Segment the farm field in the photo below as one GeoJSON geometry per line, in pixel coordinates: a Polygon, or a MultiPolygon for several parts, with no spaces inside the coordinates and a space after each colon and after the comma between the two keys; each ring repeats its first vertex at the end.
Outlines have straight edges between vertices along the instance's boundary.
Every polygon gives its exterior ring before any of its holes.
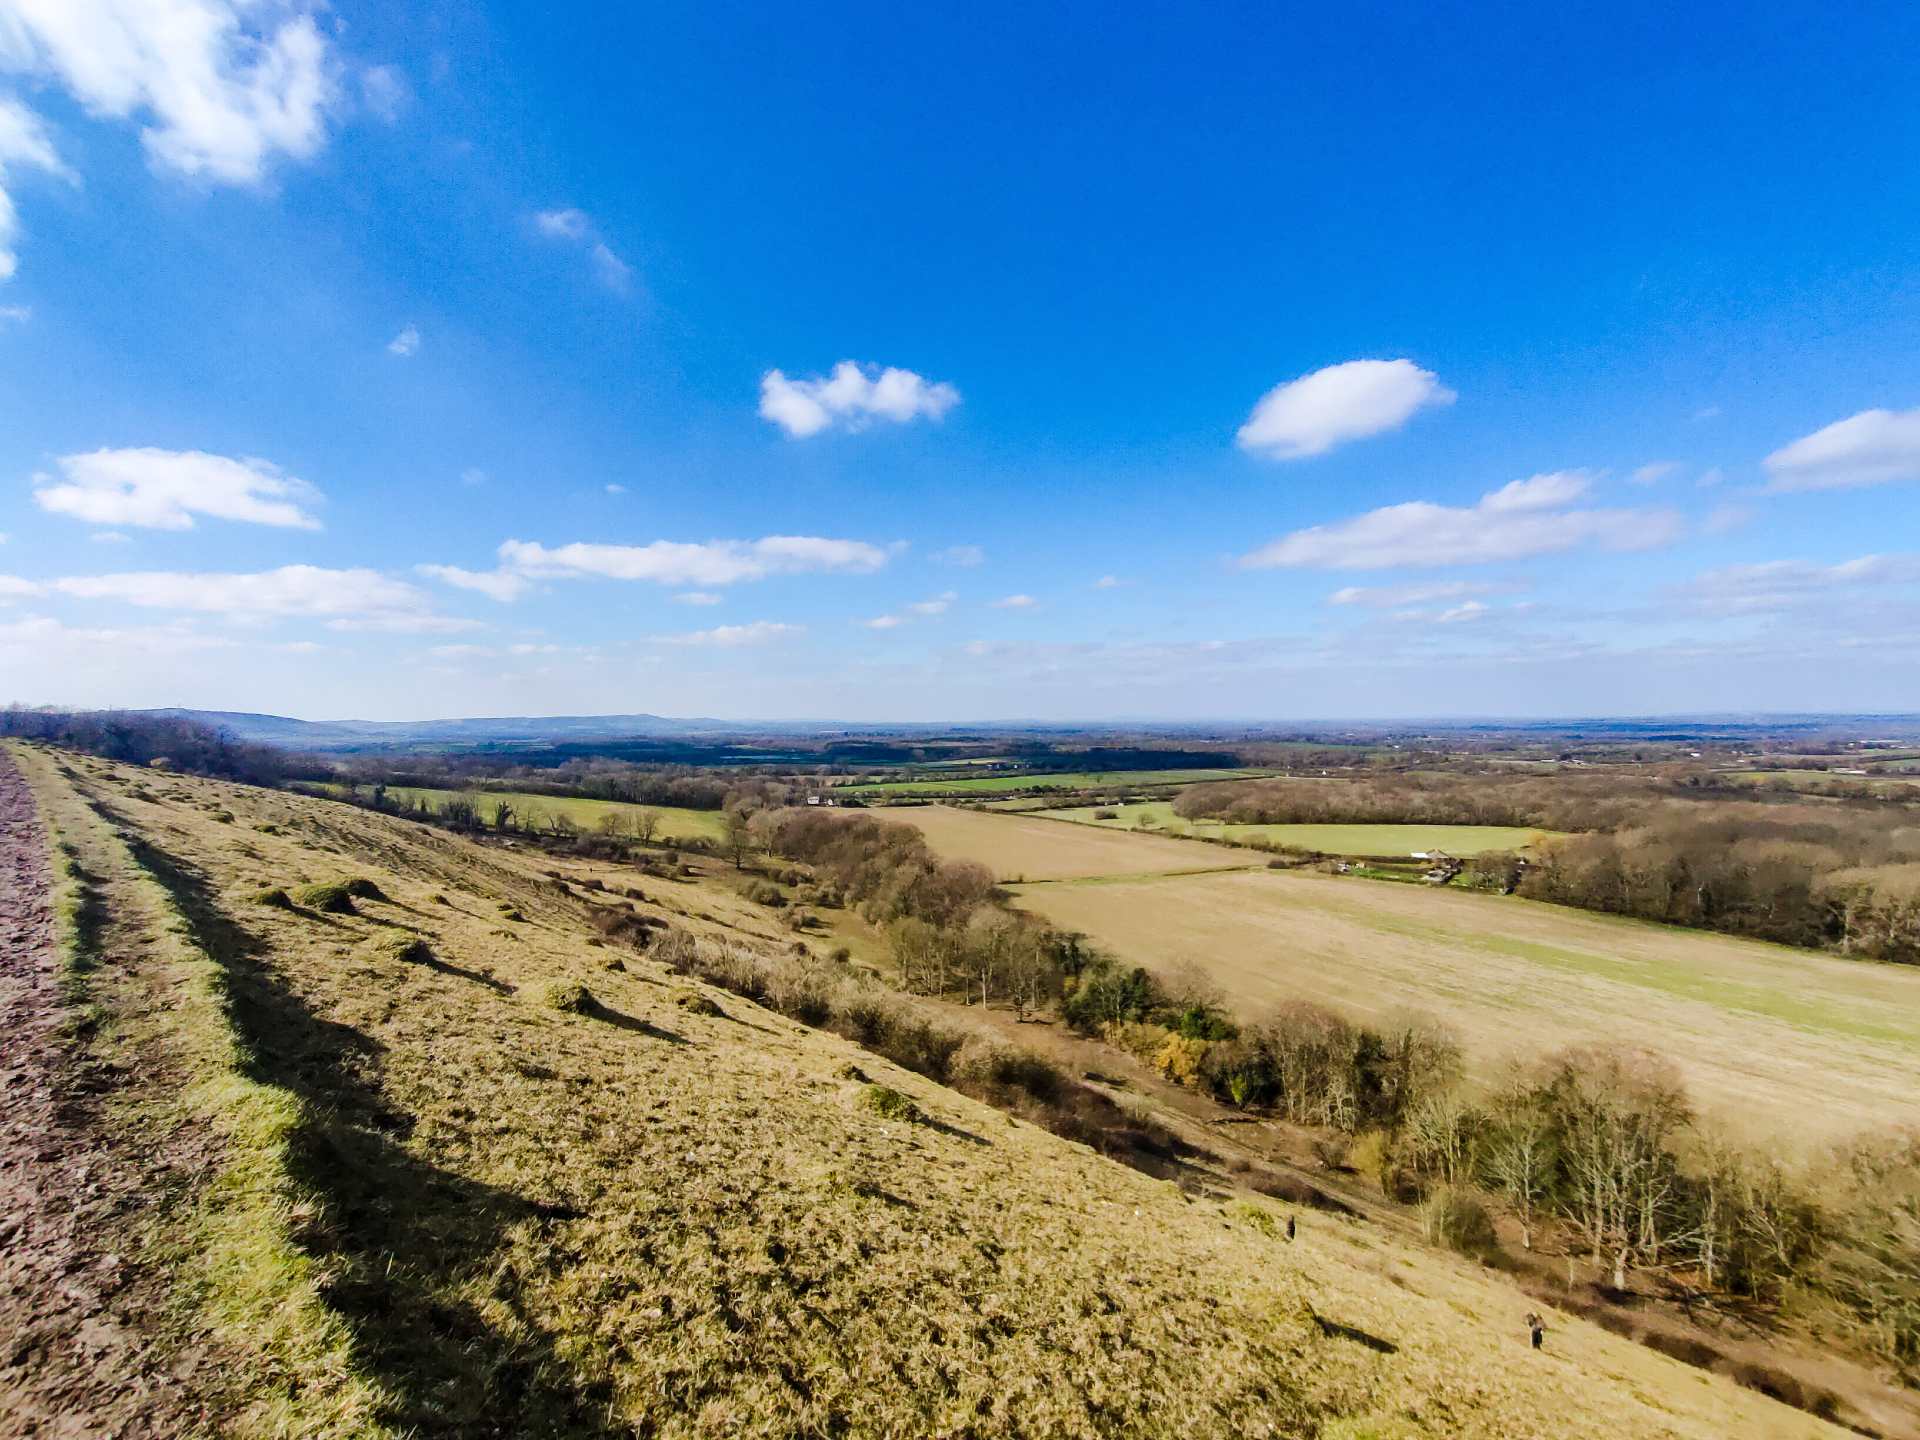
{"type": "Polygon", "coordinates": [[[506,791],[480,791],[390,786],[388,794],[397,800],[422,801],[435,811],[442,810],[449,799],[463,798],[474,800],[485,817],[496,803],[505,800],[523,817],[562,814],[583,830],[595,830],[608,814],[628,814],[646,809],[660,817],[657,840],[720,840],[725,836],[722,813],[661,806],[644,806],[620,802],[506,791]]]}
{"type": "Polygon", "coordinates": [[[1059,880],[1256,867],[1266,862],[1250,852],[1197,841],[1121,833],[1024,815],[934,806],[886,811],[882,819],[915,825],[939,855],[986,864],[1000,880],[1059,880]]]}
{"type": "Polygon", "coordinates": [[[1508,1055],[1531,1056],[1574,1043],[1619,1042],[1652,1048],[1678,1064],[1697,1103],[1753,1133],[1832,1138],[1912,1116],[1913,1095],[1920,1092],[1920,972],[1503,897],[1290,872],[1262,871],[1038,884],[1017,889],[1018,904],[1132,962],[1152,967],[1195,961],[1225,989],[1231,1007],[1250,1017],[1289,999],[1325,1002],[1364,1020],[1413,1009],[1435,1014],[1459,1030],[1476,1073],[1491,1076],[1508,1055]]]}
{"type": "Polygon", "coordinates": [[[1186,819],[1175,814],[1171,802],[1155,801],[1108,807],[1079,807],[1041,811],[1052,818],[1118,829],[1145,829],[1157,833],[1206,839],[1254,840],[1337,855],[1393,856],[1440,850],[1455,856],[1469,856],[1491,851],[1522,850],[1544,838],[1547,832],[1518,827],[1455,825],[1339,824],[1228,824],[1217,821],[1186,819]],[[1101,810],[1116,810],[1115,819],[1096,818],[1101,810]]]}
{"type": "Polygon", "coordinates": [[[1157,786],[1227,780],[1265,778],[1278,773],[1268,769],[1222,769],[1199,769],[1094,771],[984,776],[942,780],[866,782],[839,787],[851,794],[875,795],[888,794],[990,794],[1036,789],[1074,790],[1093,787],[1126,785],[1157,786]]]}

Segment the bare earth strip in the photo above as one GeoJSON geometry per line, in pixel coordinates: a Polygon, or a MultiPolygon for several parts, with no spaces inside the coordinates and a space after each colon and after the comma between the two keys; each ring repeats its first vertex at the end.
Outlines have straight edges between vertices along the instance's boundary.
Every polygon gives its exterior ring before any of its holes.
{"type": "MultiPolygon", "coordinates": [[[[103,1125],[103,1114],[126,1079],[126,1071],[91,1054],[66,1028],[72,1013],[60,992],[45,829],[30,791],[9,753],[0,749],[0,1026],[5,1059],[0,1059],[0,1437],[116,1437],[140,1440],[204,1433],[205,1411],[183,1382],[194,1366],[158,1337],[169,1301],[167,1282],[140,1264],[138,1215],[156,1196],[174,1156],[163,1147],[137,1150],[103,1125]]],[[[140,957],[117,948],[104,957],[117,968],[138,969],[140,957]]]]}
{"type": "Polygon", "coordinates": [[[1534,1055],[1568,1044],[1610,1041],[1643,1045],[1673,1058],[1700,1104],[1754,1134],[1836,1137],[1875,1125],[1912,1119],[1920,1082],[1920,972],[1506,898],[1289,872],[1260,871],[1033,885],[1020,890],[1018,903],[1059,925],[1083,932],[1126,960],[1152,967],[1195,960],[1219,979],[1237,1009],[1252,1017],[1285,1000],[1310,999],[1368,1018],[1412,1008],[1437,1015],[1459,1029],[1480,1072],[1491,1073],[1508,1055],[1534,1055]]]}
{"type": "Polygon", "coordinates": [[[1253,868],[1265,864],[1265,858],[1244,850],[1193,841],[1110,832],[1095,827],[1016,814],[931,806],[889,808],[881,818],[909,823],[920,829],[936,852],[950,858],[976,861],[989,866],[1002,881],[1047,880],[1253,868]]]}

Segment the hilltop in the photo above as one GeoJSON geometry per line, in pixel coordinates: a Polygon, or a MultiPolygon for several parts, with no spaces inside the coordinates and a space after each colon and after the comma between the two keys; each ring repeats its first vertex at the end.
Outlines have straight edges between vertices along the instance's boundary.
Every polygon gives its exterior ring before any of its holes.
{"type": "Polygon", "coordinates": [[[113,1433],[273,1435],[1296,1435],[1348,1440],[1420,1437],[1821,1437],[1843,1431],[1566,1315],[1548,1313],[1546,1349],[1527,1349],[1522,1295],[1471,1261],[1418,1248],[1364,1221],[1255,1195],[1197,1155],[1157,1179],[694,977],[671,957],[688,946],[766,964],[795,943],[704,859],[667,879],[476,841],[324,799],[151,771],[21,745],[11,749],[58,847],[52,872],[32,873],[33,821],[10,774],[7,836],[23,887],[51,885],[58,906],[10,914],[6,1004],[34,1083],[13,1088],[6,1175],[19,1220],[0,1318],[27,1339],[0,1363],[8,1414],[82,1417],[113,1433]]]}

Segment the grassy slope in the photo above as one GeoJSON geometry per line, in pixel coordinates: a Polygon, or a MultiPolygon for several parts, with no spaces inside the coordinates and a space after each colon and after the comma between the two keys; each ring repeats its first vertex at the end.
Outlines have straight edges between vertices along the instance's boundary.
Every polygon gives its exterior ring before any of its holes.
{"type": "Polygon", "coordinates": [[[1233,824],[1189,820],[1175,814],[1170,801],[1136,803],[1113,807],[1079,807],[1044,811],[1049,817],[1119,829],[1147,828],[1160,833],[1206,839],[1259,840],[1337,855],[1402,856],[1415,852],[1440,850],[1462,857],[1490,851],[1523,849],[1543,838],[1544,832],[1520,827],[1457,825],[1343,824],[1233,824]],[[1114,818],[1095,818],[1098,811],[1114,809],[1114,818]]]}
{"type": "MultiPolygon", "coordinates": [[[[1553,1317],[1547,1353],[1525,1350],[1520,1297],[1462,1261],[1399,1248],[1364,1224],[1308,1215],[1294,1246],[1273,1239],[1226,1195],[1187,1196],[728,995],[711,1016],[675,1007],[682,983],[635,956],[618,972],[582,936],[585,899],[544,880],[534,861],[328,802],[87,764],[78,782],[129,833],[181,916],[187,961],[212,970],[225,997],[229,1047],[191,1048],[216,1119],[267,1103],[287,1122],[242,1147],[263,1157],[261,1213],[299,1246],[294,1264],[262,1262],[286,1292],[271,1313],[346,1353],[327,1379],[379,1413],[304,1416],[293,1433],[475,1435],[1091,1434],[1550,1437],[1838,1435],[1832,1428],[1574,1320],[1553,1317]],[[259,907],[255,890],[345,875],[371,877],[389,896],[341,916],[259,907]],[[837,1073],[850,1059],[915,1099],[934,1125],[889,1124],[855,1107],[859,1087],[837,1073]],[[602,1003],[590,1014],[557,1013],[536,1001],[545,983],[583,981],[602,1003]],[[399,959],[393,937],[425,939],[425,958],[399,959]]],[[[649,908],[697,930],[760,922],[723,887],[649,885],[649,908]]],[[[178,1259],[187,1286],[245,1302],[251,1280],[187,1253],[178,1259]]],[[[79,815],[67,782],[44,767],[34,777],[48,805],[79,815]]],[[[187,1023],[166,1008],[151,1023],[187,1023]]]]}

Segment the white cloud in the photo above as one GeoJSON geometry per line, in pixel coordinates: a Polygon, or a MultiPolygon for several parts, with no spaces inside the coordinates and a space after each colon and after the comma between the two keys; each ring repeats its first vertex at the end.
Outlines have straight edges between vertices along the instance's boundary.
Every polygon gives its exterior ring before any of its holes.
{"type": "Polygon", "coordinates": [[[957,592],[949,590],[927,600],[910,604],[907,609],[914,614],[925,616],[935,616],[945,613],[958,597],[957,592]]]}
{"type": "Polygon", "coordinates": [[[1702,521],[1701,528],[1703,533],[1713,536],[1728,534],[1742,528],[1755,518],[1755,512],[1749,507],[1736,504],[1723,504],[1715,507],[1702,521]]]}
{"type": "Polygon", "coordinates": [[[1722,413],[1722,407],[1716,404],[1711,404],[1700,408],[1695,411],[1692,418],[1696,421],[1707,421],[1718,418],[1722,413]]]}
{"type": "Polygon", "coordinates": [[[759,415],[783,428],[791,438],[806,438],[833,426],[849,431],[862,430],[877,419],[902,424],[921,416],[939,420],[962,399],[953,385],[943,382],[930,382],[914,372],[894,367],[883,368],[844,360],[826,377],[791,379],[775,368],[762,377],[759,415]]]}
{"type": "Polygon", "coordinates": [[[57,80],[94,116],[115,119],[141,118],[143,144],[153,165],[212,182],[244,185],[259,182],[275,155],[305,160],[325,142],[327,112],[337,93],[336,64],[312,14],[238,0],[9,0],[0,11],[0,68],[57,80]]]}
{"type": "MultiPolygon", "coordinates": [[[[41,119],[21,103],[11,99],[0,99],[0,282],[11,278],[18,266],[14,247],[19,228],[17,209],[8,186],[13,172],[20,169],[33,169],[68,178],[72,175],[61,162],[41,119]]],[[[8,319],[25,319],[28,313],[27,307],[8,307],[8,319]]]]}
{"type": "Polygon", "coordinates": [[[421,342],[421,336],[417,326],[408,323],[387,345],[386,349],[388,353],[397,357],[406,358],[413,356],[418,350],[421,342]]]}
{"type": "Polygon", "coordinates": [[[1396,608],[1494,593],[1499,588],[1491,583],[1456,581],[1384,587],[1346,587],[1335,591],[1327,599],[1333,605],[1356,605],[1371,608],[1396,608]]]}
{"type": "Polygon", "coordinates": [[[1704,572],[1682,589],[1681,594],[1712,614],[1726,615],[1772,613],[1833,600],[1836,592],[1875,586],[1920,584],[1920,554],[1867,555],[1828,566],[1795,560],[1736,565],[1704,572]]]}
{"type": "Polygon", "coordinates": [[[676,603],[687,605],[704,607],[718,605],[723,602],[723,597],[717,594],[701,591],[686,591],[674,595],[670,598],[676,603]]]}
{"type": "Polygon", "coordinates": [[[23,324],[31,319],[32,311],[31,306],[14,304],[16,305],[0,305],[0,322],[11,324],[23,324]]]}
{"type": "Polygon", "coordinates": [[[608,483],[603,487],[605,492],[610,495],[619,495],[627,493],[627,487],[618,483],[608,483]]]}
{"type": "Polygon", "coordinates": [[[1036,607],[1037,601],[1029,594],[1013,594],[991,602],[992,608],[1011,609],[1026,609],[1036,607]]]}
{"type": "Polygon", "coordinates": [[[1436,623],[1445,624],[1466,622],[1480,619],[1489,613],[1489,608],[1483,601],[1469,600],[1458,606],[1452,607],[1443,611],[1435,617],[1436,623]]]}
{"type": "Polygon", "coordinates": [[[89,534],[88,538],[90,542],[98,544],[125,544],[131,542],[131,537],[119,531],[94,531],[89,534]]]}
{"type": "Polygon", "coordinates": [[[1540,474],[1526,479],[1513,481],[1482,497],[1479,509],[1494,514],[1519,514],[1564,507],[1583,497],[1591,486],[1591,477],[1584,471],[1563,471],[1540,474]]]}
{"type": "Polygon", "coordinates": [[[1330,366],[1275,387],[1260,399],[1236,436],[1242,449],[1274,459],[1300,459],[1321,455],[1343,443],[1397,429],[1422,408],[1449,405],[1458,397],[1432,374],[1406,359],[1356,360],[1330,366]]]}
{"type": "Polygon", "coordinates": [[[1671,460],[1660,460],[1643,464],[1630,473],[1629,479],[1631,483],[1643,486],[1650,486],[1676,473],[1683,468],[1682,462],[1671,460]]]}
{"type": "Polygon", "coordinates": [[[0,602],[10,602],[17,599],[39,596],[45,592],[45,587],[38,582],[10,575],[0,575],[0,602]]]}
{"type": "Polygon", "coordinates": [[[1563,509],[1587,490],[1587,478],[1580,472],[1557,472],[1510,483],[1469,507],[1450,507],[1427,502],[1412,502],[1380,508],[1343,522],[1296,531],[1242,558],[1242,568],[1309,567],[1327,569],[1375,569],[1491,563],[1561,552],[1589,545],[1617,551],[1652,549],[1678,540],[1684,525],[1678,513],[1668,509],[1563,509]]]}
{"type": "Polygon", "coordinates": [[[487,483],[489,477],[485,471],[476,467],[470,467],[462,471],[460,479],[463,485],[470,487],[478,487],[487,483]]]}
{"type": "Polygon", "coordinates": [[[1113,575],[1104,575],[1093,582],[1093,588],[1105,590],[1122,587],[1126,582],[1113,575]]]}
{"type": "Polygon", "coordinates": [[[581,542],[550,548],[535,542],[508,540],[498,548],[503,567],[540,578],[603,578],[645,581],[668,585],[719,586],[781,574],[818,573],[873,573],[887,564],[887,551],[868,542],[801,536],[774,536],[752,541],[727,540],[698,543],[658,541],[639,547],[581,542]]]}
{"type": "Polygon", "coordinates": [[[932,553],[930,557],[935,563],[958,568],[973,568],[985,563],[987,556],[983,548],[976,545],[963,544],[950,546],[932,553]]]}
{"type": "Polygon", "coordinates": [[[720,626],[712,629],[678,635],[658,637],[663,643],[690,646],[706,646],[722,648],[734,648],[759,645],[799,636],[804,633],[805,626],[767,621],[758,621],[746,624],[720,626]]]}
{"type": "Polygon", "coordinates": [[[142,572],[66,578],[50,582],[50,589],[76,598],[118,601],[145,608],[217,613],[239,618],[357,616],[420,619],[426,610],[426,596],[415,587],[368,569],[329,569],[305,565],[293,565],[258,573],[142,572]]]}
{"type": "Polygon", "coordinates": [[[537,213],[534,218],[535,226],[544,237],[585,246],[590,264],[598,280],[610,290],[620,294],[627,294],[631,287],[632,271],[630,266],[608,245],[590,216],[578,208],[563,208],[537,213]]]}
{"type": "Polygon", "coordinates": [[[251,457],[231,458],[200,452],[179,452],[147,447],[72,454],[56,460],[65,482],[44,474],[35,476],[35,501],[45,510],[96,524],[171,530],[193,529],[195,515],[280,527],[318,529],[320,523],[302,507],[320,500],[319,492],[302,480],[286,475],[269,462],[251,457]]]}
{"type": "Polygon", "coordinates": [[[1920,407],[1909,411],[1867,410],[1827,426],[1768,455],[1763,463],[1771,477],[1768,489],[1778,492],[1862,487],[1895,481],[1920,479],[1920,407]]]}
{"type": "Polygon", "coordinates": [[[531,586],[524,576],[505,570],[473,571],[450,565],[422,564],[415,567],[418,573],[458,588],[476,592],[502,603],[514,601],[531,586]]]}
{"type": "Polygon", "coordinates": [[[858,622],[864,627],[877,630],[887,630],[897,628],[906,623],[902,616],[887,614],[858,622]]]}

